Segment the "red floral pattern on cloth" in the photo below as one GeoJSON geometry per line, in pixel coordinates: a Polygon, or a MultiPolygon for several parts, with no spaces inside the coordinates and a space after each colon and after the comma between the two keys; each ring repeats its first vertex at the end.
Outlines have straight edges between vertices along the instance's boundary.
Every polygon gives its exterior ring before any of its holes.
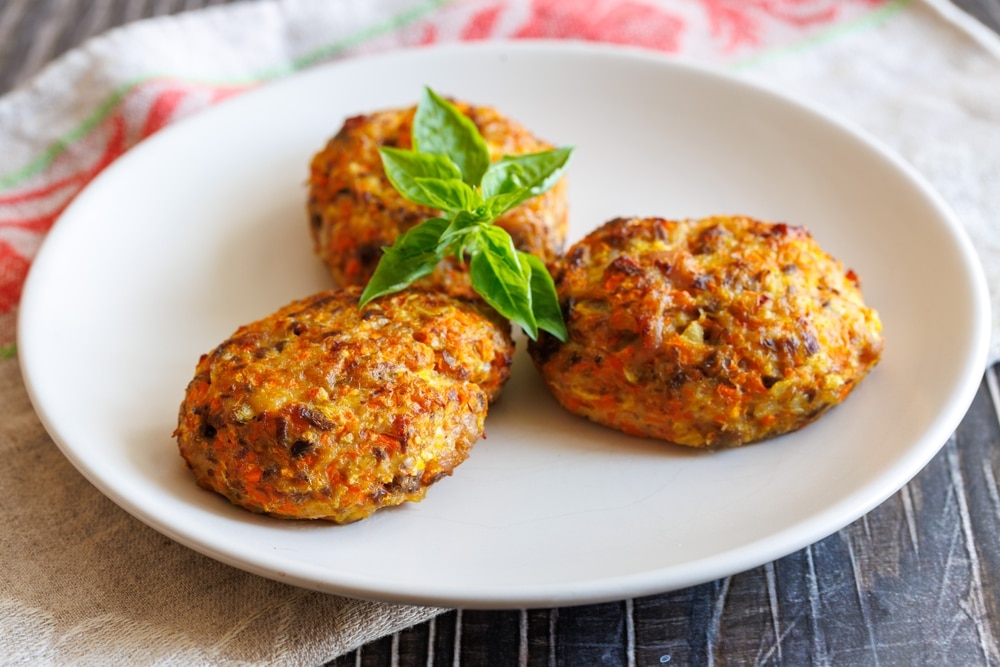
{"type": "MultiPolygon", "coordinates": [[[[564,39],[623,44],[724,63],[803,41],[821,29],[862,16],[891,0],[471,0],[449,4],[413,24],[401,27],[390,34],[371,38],[339,55],[350,56],[398,47],[449,41],[497,39],[564,39]]],[[[48,231],[75,196],[108,165],[139,142],[175,120],[217,103],[247,87],[207,86],[182,80],[154,79],[134,84],[94,126],[31,176],[0,173],[0,205],[0,348],[10,348],[14,340],[17,306],[28,267],[48,231]]]]}
{"type": "Polygon", "coordinates": [[[681,17],[647,4],[631,1],[616,3],[610,6],[596,6],[594,11],[580,12],[573,3],[569,5],[552,0],[534,1],[531,20],[513,35],[518,38],[576,38],[590,41],[623,44],[670,52],[676,52],[679,47],[678,38],[687,23],[681,17]]]}
{"type": "Polygon", "coordinates": [[[66,149],[40,172],[11,187],[0,190],[0,346],[9,346],[14,342],[17,306],[30,263],[48,232],[76,195],[110,164],[136,144],[175,120],[218,102],[243,89],[230,87],[214,88],[174,81],[151,81],[136,86],[114,106],[98,125],[76,144],[66,149]]]}

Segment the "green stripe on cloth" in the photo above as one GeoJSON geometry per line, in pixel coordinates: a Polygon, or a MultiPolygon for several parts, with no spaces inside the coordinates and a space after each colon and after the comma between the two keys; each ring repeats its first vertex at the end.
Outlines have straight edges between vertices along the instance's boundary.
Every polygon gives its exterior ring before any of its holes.
{"type": "Polygon", "coordinates": [[[243,77],[220,80],[184,79],[158,74],[146,75],[121,85],[79,125],[54,142],[37,158],[22,168],[0,177],[0,190],[15,186],[46,169],[73,144],[79,141],[104,121],[127,95],[139,86],[158,80],[174,80],[196,85],[227,87],[248,86],[281,77],[322,61],[348,49],[360,45],[377,37],[397,30],[417,21],[437,9],[456,0],[429,0],[411,9],[388,18],[384,21],[320,47],[286,64],[243,77]]]}
{"type": "Polygon", "coordinates": [[[880,25],[912,4],[915,0],[892,0],[868,13],[853,20],[838,24],[796,43],[750,56],[731,65],[730,69],[738,71],[752,68],[759,65],[786,57],[834,40],[842,36],[880,25]]]}
{"type": "Polygon", "coordinates": [[[0,359],[7,359],[11,358],[15,356],[17,351],[16,348],[16,344],[13,343],[9,344],[0,346],[0,359]]]}

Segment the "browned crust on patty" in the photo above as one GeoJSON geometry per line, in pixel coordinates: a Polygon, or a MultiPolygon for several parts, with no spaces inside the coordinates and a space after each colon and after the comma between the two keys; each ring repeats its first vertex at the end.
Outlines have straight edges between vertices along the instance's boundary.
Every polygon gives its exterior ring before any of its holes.
{"type": "Polygon", "coordinates": [[[343,523],[360,520],[380,508],[421,499],[431,484],[448,475],[466,459],[473,444],[482,436],[488,401],[497,396],[508,377],[513,350],[508,323],[480,304],[433,292],[409,290],[378,299],[361,311],[358,307],[359,287],[321,293],[295,302],[258,321],[239,328],[229,339],[201,358],[181,406],[176,434],[180,452],[200,485],[251,511],[291,518],[318,518],[343,523]]]}
{"type": "Polygon", "coordinates": [[[823,251],[805,228],[722,215],[701,220],[613,219],[572,246],[554,275],[570,335],[565,345],[545,333],[529,347],[536,366],[555,397],[569,411],[630,434],[658,438],[689,446],[741,445],[801,428],[844,399],[880,359],[883,342],[878,314],[864,304],[857,276],[823,251]]]}

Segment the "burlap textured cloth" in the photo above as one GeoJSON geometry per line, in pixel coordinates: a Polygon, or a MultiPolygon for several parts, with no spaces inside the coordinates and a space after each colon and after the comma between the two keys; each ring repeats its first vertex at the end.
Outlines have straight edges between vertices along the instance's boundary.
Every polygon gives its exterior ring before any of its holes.
{"type": "MultiPolygon", "coordinates": [[[[476,0],[449,2],[426,0],[288,0],[232,5],[134,24],[93,40],[62,57],[22,87],[0,99],[0,439],[0,521],[4,527],[0,559],[0,664],[19,664],[221,664],[304,665],[321,663],[378,637],[434,616],[438,609],[358,601],[298,589],[231,568],[182,547],[130,517],[88,484],[50,441],[28,402],[17,363],[14,334],[20,290],[32,257],[65,206],[107,164],[162,126],[248,89],[324,61],[407,46],[460,40],[543,37],[625,43],[717,64],[819,104],[874,134],[923,173],[957,212],[980,253],[991,286],[995,323],[1000,305],[1000,41],[943,0],[787,0],[739,3],[681,0],[592,2],[556,0],[476,0]]],[[[990,362],[1000,360],[1000,335],[995,324],[990,362]]]]}

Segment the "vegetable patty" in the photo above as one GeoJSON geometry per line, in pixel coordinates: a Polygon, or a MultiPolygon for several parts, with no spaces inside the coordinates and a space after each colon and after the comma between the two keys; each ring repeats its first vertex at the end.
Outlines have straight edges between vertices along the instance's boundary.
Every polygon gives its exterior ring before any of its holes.
{"type": "MultiPolygon", "coordinates": [[[[392,245],[397,236],[426,219],[436,216],[439,211],[407,201],[393,188],[384,171],[378,149],[382,146],[412,149],[412,128],[416,106],[406,109],[380,111],[347,119],[340,130],[312,160],[309,181],[308,213],[315,252],[327,265],[336,285],[365,285],[372,275],[385,247],[392,245]]],[[[566,236],[568,207],[565,179],[561,179],[550,190],[509,211],[497,220],[497,224],[509,232],[517,248],[549,262],[562,250],[566,236]]],[[[453,102],[461,112],[472,120],[485,140],[493,162],[506,155],[514,156],[550,150],[553,146],[535,137],[519,123],[502,115],[492,108],[453,102]]],[[[435,272],[416,284],[463,296],[473,296],[465,267],[450,258],[443,261],[435,272]]]]}
{"type": "Polygon", "coordinates": [[[482,433],[488,402],[497,397],[509,375],[513,351],[509,324],[481,304],[430,291],[409,290],[379,299],[362,310],[358,308],[359,287],[321,293],[290,304],[259,321],[240,327],[229,339],[201,358],[181,406],[175,435],[181,453],[200,485],[249,510],[287,518],[316,518],[345,523],[365,518],[380,508],[422,499],[428,488],[463,462],[482,433]]]}
{"type": "Polygon", "coordinates": [[[536,366],[559,403],[569,411],[633,435],[653,437],[693,447],[742,445],[802,428],[845,398],[880,359],[883,343],[879,315],[863,302],[858,277],[824,252],[805,228],[759,221],[744,217],[716,217],[676,221],[654,218],[614,219],[572,246],[553,273],[570,336],[565,344],[546,334],[528,346],[536,366]]]}

